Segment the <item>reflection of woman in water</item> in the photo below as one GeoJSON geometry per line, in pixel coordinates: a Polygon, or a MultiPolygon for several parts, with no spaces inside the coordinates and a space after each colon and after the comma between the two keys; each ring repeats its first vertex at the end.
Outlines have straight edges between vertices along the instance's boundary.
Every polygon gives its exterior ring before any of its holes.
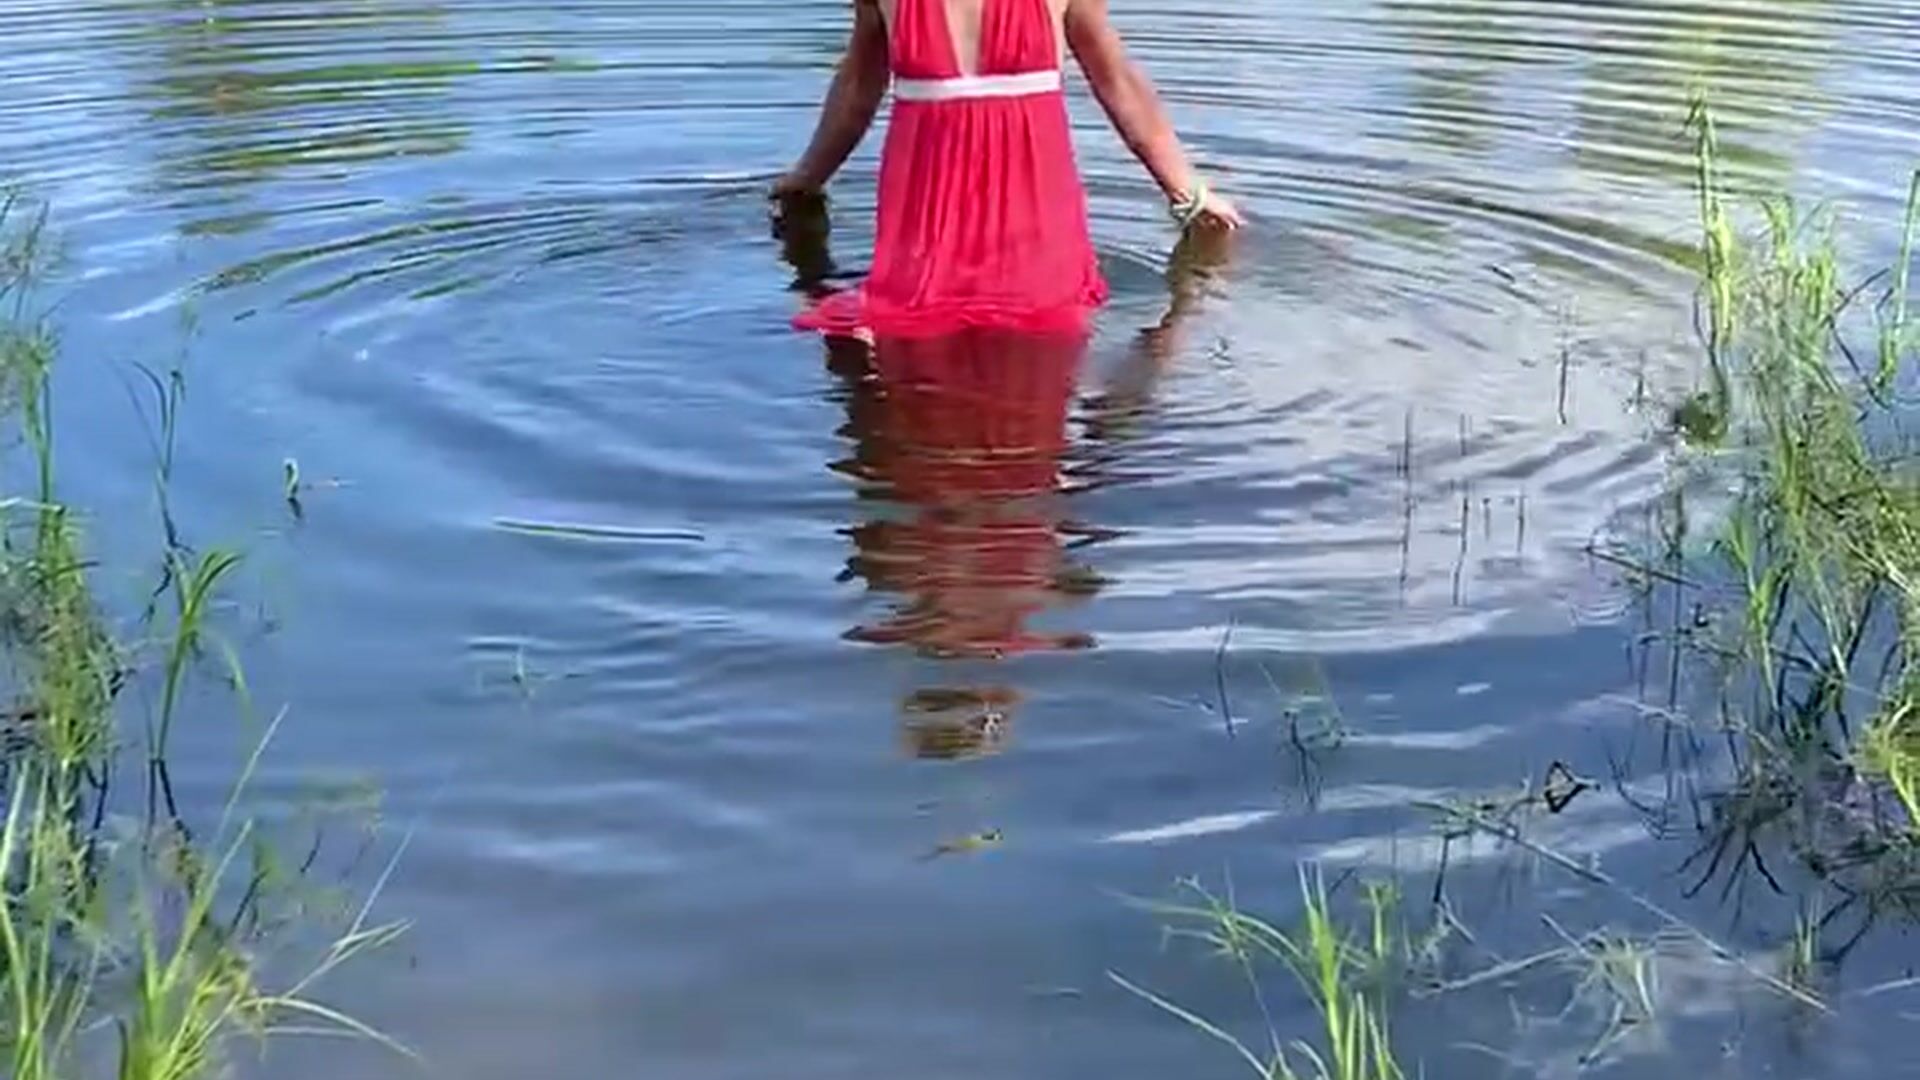
{"type": "MultiPolygon", "coordinates": [[[[1084,351],[1077,338],[1040,338],[976,331],[920,341],[881,340],[876,348],[834,349],[837,370],[846,381],[850,457],[836,467],[856,479],[872,510],[847,530],[854,548],[842,579],[863,579],[872,591],[895,597],[884,613],[847,631],[849,640],[906,647],[931,658],[990,660],[1023,653],[1092,647],[1089,634],[1035,629],[1031,620],[1097,590],[1101,579],[1069,556],[1063,453],[1067,446],[1068,414],[1084,351]]],[[[964,758],[998,750],[1020,697],[1006,685],[924,685],[904,700],[904,733],[912,755],[933,759],[964,758]]]]}
{"type": "Polygon", "coordinates": [[[1028,620],[1068,598],[1088,592],[1098,580],[1069,561],[1063,544],[1062,469],[1068,410],[1083,353],[1078,340],[976,332],[933,339],[883,342],[871,355],[872,377],[853,384],[850,411],[855,450],[847,469],[867,485],[863,494],[884,498],[903,512],[855,525],[849,572],[905,600],[882,621],[857,627],[848,635],[857,641],[908,645],[926,655],[948,658],[989,658],[1092,644],[1086,634],[1037,632],[1028,620]]]}

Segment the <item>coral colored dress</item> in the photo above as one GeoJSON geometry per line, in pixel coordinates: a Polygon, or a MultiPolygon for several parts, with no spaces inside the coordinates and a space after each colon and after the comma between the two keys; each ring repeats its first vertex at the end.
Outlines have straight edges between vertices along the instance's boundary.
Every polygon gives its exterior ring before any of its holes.
{"type": "Polygon", "coordinates": [[[795,320],[797,326],[839,336],[918,338],[976,328],[1048,334],[1084,332],[1090,314],[1107,299],[1089,236],[1085,193],[1075,162],[1061,79],[1056,28],[1047,0],[984,0],[977,72],[963,75],[947,23],[945,0],[898,0],[889,49],[896,98],[881,163],[876,246],[870,277],[858,288],[829,296],[795,320]]]}

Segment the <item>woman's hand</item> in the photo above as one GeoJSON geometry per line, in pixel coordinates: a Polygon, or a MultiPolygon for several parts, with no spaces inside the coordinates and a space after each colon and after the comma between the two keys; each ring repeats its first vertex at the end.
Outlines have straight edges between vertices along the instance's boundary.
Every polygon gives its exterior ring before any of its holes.
{"type": "Polygon", "coordinates": [[[1244,218],[1231,201],[1216,192],[1203,180],[1196,176],[1187,181],[1185,185],[1169,193],[1169,214],[1185,234],[1197,230],[1227,232],[1236,231],[1244,225],[1244,218]]]}
{"type": "Polygon", "coordinates": [[[1195,222],[1212,228],[1233,231],[1245,226],[1245,219],[1235,205],[1224,196],[1210,190],[1204,194],[1195,222]]]}
{"type": "Polygon", "coordinates": [[[823,185],[813,181],[801,172],[789,172],[774,182],[768,193],[770,215],[777,237],[795,232],[804,233],[818,230],[823,236],[826,228],[828,202],[823,185]]]}

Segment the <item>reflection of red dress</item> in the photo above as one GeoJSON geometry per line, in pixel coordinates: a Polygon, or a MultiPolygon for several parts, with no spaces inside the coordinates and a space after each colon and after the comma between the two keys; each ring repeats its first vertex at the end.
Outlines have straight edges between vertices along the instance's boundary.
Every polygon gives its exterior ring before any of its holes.
{"type": "Polygon", "coordinates": [[[1086,635],[1035,633],[1025,626],[1029,618],[1086,591],[1087,576],[1070,565],[1062,546],[1061,471],[1068,408],[1083,349],[1079,337],[1037,337],[990,331],[970,331],[938,339],[881,340],[874,357],[879,377],[870,385],[873,396],[852,409],[857,446],[854,473],[875,485],[875,493],[910,510],[904,519],[885,517],[856,526],[852,534],[859,551],[850,565],[875,588],[906,597],[884,622],[857,628],[848,636],[871,643],[908,643],[931,655],[989,656],[1087,645],[1086,635]]]}
{"type": "Polygon", "coordinates": [[[899,0],[892,28],[891,67],[899,82],[880,173],[877,240],[871,275],[861,287],[828,297],[795,321],[798,326],[838,335],[923,337],[975,326],[1052,333],[1079,332],[1107,294],[1089,241],[1085,192],[1076,168],[1064,98],[1057,81],[1061,58],[1048,0],[983,0],[977,74],[963,79],[946,21],[944,0],[899,0]],[[1009,85],[1037,75],[1050,90],[1009,92],[1009,85]],[[909,88],[919,88],[928,97],[910,100],[909,88]]]}

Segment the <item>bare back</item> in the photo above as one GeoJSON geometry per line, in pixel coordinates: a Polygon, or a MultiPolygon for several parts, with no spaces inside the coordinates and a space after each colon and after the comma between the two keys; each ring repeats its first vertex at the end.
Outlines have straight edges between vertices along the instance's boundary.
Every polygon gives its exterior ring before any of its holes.
{"type": "Polygon", "coordinates": [[[1199,221],[1230,229],[1242,224],[1238,211],[1195,174],[1149,78],[1130,57],[1109,16],[1109,0],[852,0],[854,24],[845,58],[837,71],[815,135],[802,159],[774,188],[781,196],[818,191],[840,169],[871,126],[891,87],[898,102],[904,87],[930,101],[943,92],[950,96],[984,92],[981,82],[993,81],[996,93],[1058,93],[1057,70],[1071,53],[1093,94],[1131,150],[1146,165],[1183,228],[1199,221]],[[1013,78],[966,79],[968,75],[1013,78]]]}
{"type": "MultiPolygon", "coordinates": [[[[1065,13],[1072,0],[932,0],[944,6],[947,26],[963,73],[977,73],[979,66],[981,29],[984,10],[990,4],[1044,2],[1051,14],[1058,54],[1064,59],[1066,54],[1065,13]]],[[[890,40],[901,0],[856,0],[877,3],[888,27],[890,40]]]]}

